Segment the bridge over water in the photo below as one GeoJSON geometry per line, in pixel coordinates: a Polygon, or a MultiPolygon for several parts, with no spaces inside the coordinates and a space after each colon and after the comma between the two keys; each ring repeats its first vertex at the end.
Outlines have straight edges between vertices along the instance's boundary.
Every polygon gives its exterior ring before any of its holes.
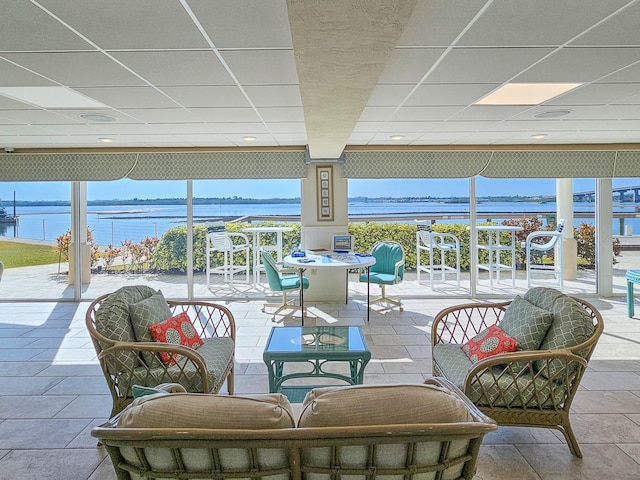
{"type": "MultiPolygon", "coordinates": [[[[640,203],[640,185],[636,186],[630,186],[613,188],[613,200],[622,203],[640,203]]],[[[578,192],[573,194],[573,198],[575,202],[595,202],[595,191],[587,191],[585,192],[578,192]]]]}

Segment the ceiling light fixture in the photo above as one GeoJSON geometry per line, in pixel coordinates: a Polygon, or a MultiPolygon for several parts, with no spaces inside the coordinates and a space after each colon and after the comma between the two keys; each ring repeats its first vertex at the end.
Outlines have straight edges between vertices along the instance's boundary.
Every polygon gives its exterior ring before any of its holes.
{"type": "Polygon", "coordinates": [[[398,141],[404,139],[404,135],[393,135],[389,137],[391,140],[398,141]]]}
{"type": "Polygon", "coordinates": [[[241,138],[247,142],[252,142],[256,140],[256,137],[254,136],[245,136],[241,138]]]}
{"type": "Polygon", "coordinates": [[[99,140],[104,143],[112,143],[114,140],[111,138],[106,137],[103,137],[99,138],[99,140]]]}
{"type": "Polygon", "coordinates": [[[572,110],[549,110],[551,111],[546,111],[535,114],[534,113],[534,118],[539,118],[543,119],[556,118],[568,115],[573,112],[570,111],[572,110]]]}
{"type": "Polygon", "coordinates": [[[581,83],[510,83],[504,85],[475,103],[478,105],[538,105],[560,95],[581,85],[581,83]]]}
{"type": "Polygon", "coordinates": [[[80,114],[79,116],[84,119],[89,121],[96,122],[113,122],[117,120],[116,118],[106,114],[96,113],[91,113],[89,114],[80,114]]]}
{"type": "Polygon", "coordinates": [[[540,140],[545,138],[549,135],[545,134],[535,134],[531,135],[531,138],[538,140],[540,140]]]}
{"type": "Polygon", "coordinates": [[[0,95],[6,96],[22,102],[28,103],[43,108],[105,108],[106,105],[66,87],[54,86],[41,86],[39,87],[0,87],[0,95]]]}

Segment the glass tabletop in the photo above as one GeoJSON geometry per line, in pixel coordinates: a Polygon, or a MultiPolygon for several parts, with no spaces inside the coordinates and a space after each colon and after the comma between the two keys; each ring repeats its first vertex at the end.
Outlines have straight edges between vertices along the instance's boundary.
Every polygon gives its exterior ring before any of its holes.
{"type": "Polygon", "coordinates": [[[360,352],[369,350],[359,327],[355,326],[310,326],[308,327],[277,327],[272,329],[266,348],[265,353],[281,352],[286,353],[319,351],[350,352],[360,352]]]}

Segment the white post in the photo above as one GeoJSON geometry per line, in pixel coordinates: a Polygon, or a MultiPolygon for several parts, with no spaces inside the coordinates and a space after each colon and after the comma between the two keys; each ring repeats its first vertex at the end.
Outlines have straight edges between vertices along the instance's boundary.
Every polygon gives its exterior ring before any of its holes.
{"type": "Polygon", "coordinates": [[[556,179],[557,221],[561,219],[565,219],[565,227],[562,234],[563,252],[563,276],[564,280],[575,280],[577,275],[577,242],[574,237],[573,225],[574,221],[573,196],[573,179],[569,178],[561,178],[556,179]]]}
{"type": "Polygon", "coordinates": [[[187,237],[186,241],[187,257],[187,273],[188,297],[191,301],[194,297],[193,272],[193,180],[187,180],[187,237]]]}
{"type": "Polygon", "coordinates": [[[613,293],[613,229],[612,225],[613,199],[612,178],[602,179],[596,179],[596,207],[595,216],[596,226],[595,230],[596,254],[596,263],[597,285],[598,294],[603,297],[611,297],[613,293]]]}

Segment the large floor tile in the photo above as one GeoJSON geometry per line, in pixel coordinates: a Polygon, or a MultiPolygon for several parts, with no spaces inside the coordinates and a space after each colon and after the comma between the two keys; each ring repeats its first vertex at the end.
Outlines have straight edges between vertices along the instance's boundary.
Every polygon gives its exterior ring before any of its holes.
{"type": "Polygon", "coordinates": [[[529,480],[540,480],[540,478],[517,449],[512,445],[487,445],[483,444],[480,450],[477,473],[473,480],[504,480],[508,479],[529,480]]]}
{"type": "Polygon", "coordinates": [[[105,455],[104,449],[96,449],[32,450],[15,450],[0,459],[0,480],[72,480],[87,479],[103,462],[105,455]]]}

